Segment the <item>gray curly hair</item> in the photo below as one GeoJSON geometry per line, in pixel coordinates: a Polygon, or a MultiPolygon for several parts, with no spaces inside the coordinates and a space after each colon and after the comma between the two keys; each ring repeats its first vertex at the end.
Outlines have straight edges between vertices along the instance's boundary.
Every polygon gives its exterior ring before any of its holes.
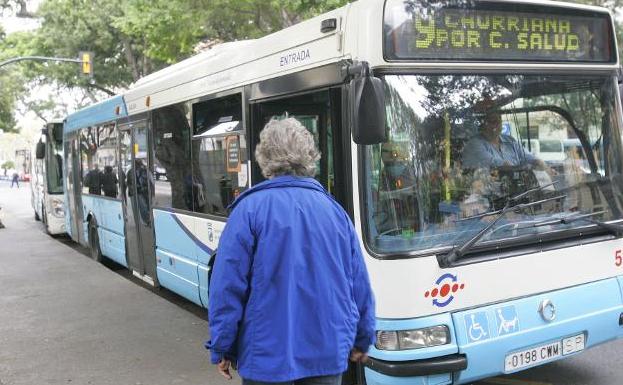
{"type": "Polygon", "coordinates": [[[316,172],[316,162],[320,157],[320,153],[316,148],[312,134],[295,118],[289,118],[282,120],[271,119],[260,133],[260,143],[256,146],[255,155],[263,175],[268,179],[279,176],[288,175],[314,177],[316,172]]]}

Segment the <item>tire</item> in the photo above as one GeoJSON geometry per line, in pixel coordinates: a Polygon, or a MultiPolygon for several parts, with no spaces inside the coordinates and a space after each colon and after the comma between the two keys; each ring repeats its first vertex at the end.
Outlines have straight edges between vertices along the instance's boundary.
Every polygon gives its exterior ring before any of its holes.
{"type": "Polygon", "coordinates": [[[89,224],[89,238],[90,254],[91,258],[97,262],[101,262],[102,258],[102,253],[100,248],[98,232],[97,231],[97,224],[93,219],[89,224]]]}
{"type": "Polygon", "coordinates": [[[42,216],[41,218],[43,225],[44,223],[45,231],[48,235],[51,235],[50,232],[48,221],[48,216],[45,207],[42,207],[42,216]]]}

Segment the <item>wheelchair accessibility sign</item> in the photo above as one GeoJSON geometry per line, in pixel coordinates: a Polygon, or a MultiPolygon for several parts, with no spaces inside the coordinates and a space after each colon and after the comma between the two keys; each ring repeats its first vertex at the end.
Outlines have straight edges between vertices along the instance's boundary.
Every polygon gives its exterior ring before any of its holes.
{"type": "Polygon", "coordinates": [[[519,319],[516,310],[514,306],[508,306],[504,307],[495,309],[496,316],[497,328],[498,336],[502,336],[507,334],[511,334],[520,331],[519,319]]]}
{"type": "Polygon", "coordinates": [[[488,339],[491,337],[490,334],[488,320],[486,312],[478,312],[469,314],[464,317],[468,340],[470,342],[476,342],[488,339]]]}

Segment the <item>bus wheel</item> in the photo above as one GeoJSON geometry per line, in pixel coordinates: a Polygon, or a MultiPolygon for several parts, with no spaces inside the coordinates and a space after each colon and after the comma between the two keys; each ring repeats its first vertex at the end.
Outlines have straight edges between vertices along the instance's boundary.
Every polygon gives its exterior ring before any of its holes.
{"type": "Polygon", "coordinates": [[[49,225],[47,212],[44,206],[42,209],[42,213],[41,220],[45,227],[45,230],[47,234],[51,235],[49,225]]]}
{"type": "Polygon", "coordinates": [[[99,242],[99,238],[97,230],[97,225],[95,221],[91,220],[89,224],[89,237],[90,255],[92,259],[101,263],[102,255],[99,242]]]}

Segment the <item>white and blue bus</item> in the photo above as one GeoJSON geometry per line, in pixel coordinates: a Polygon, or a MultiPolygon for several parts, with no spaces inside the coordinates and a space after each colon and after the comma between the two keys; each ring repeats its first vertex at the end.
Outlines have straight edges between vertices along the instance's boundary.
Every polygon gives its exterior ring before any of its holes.
{"type": "Polygon", "coordinates": [[[376,299],[378,340],[356,382],[371,384],[460,384],[565,358],[623,336],[623,174],[623,155],[621,105],[616,77],[619,64],[612,15],[602,8],[543,1],[453,1],[429,3],[398,0],[361,0],[261,39],[224,44],[141,79],[123,94],[69,116],[64,124],[67,226],[75,240],[91,247],[94,258],[112,258],[149,283],[165,287],[202,306],[207,306],[209,261],[228,217],[227,207],[243,191],[263,179],[253,155],[261,129],[270,118],[296,117],[311,131],[322,154],[316,177],[349,213],[359,231],[376,299]],[[546,147],[550,142],[569,143],[555,159],[540,159],[531,142],[546,147]]]}
{"type": "Polygon", "coordinates": [[[43,222],[46,232],[51,235],[65,234],[65,214],[63,194],[63,154],[62,145],[63,121],[54,121],[45,124],[38,142],[35,148],[35,159],[31,165],[32,169],[30,173],[31,199],[35,219],[43,222]]]}

